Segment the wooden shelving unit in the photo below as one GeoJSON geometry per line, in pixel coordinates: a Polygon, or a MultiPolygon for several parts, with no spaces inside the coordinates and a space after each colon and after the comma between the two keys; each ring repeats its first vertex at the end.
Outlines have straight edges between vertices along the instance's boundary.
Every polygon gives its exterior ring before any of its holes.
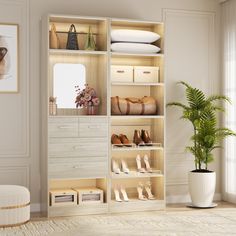
{"type": "Polygon", "coordinates": [[[70,16],[64,15],[46,15],[42,21],[42,79],[41,83],[42,97],[42,133],[41,137],[42,175],[42,211],[48,217],[59,216],[94,214],[113,212],[125,212],[165,209],[165,86],[164,71],[164,23],[93,17],[70,16]],[[86,83],[96,90],[101,100],[97,116],[87,116],[84,109],[69,108],[71,109],[58,108],[56,117],[48,114],[48,98],[53,95],[53,68],[58,63],[84,64],[86,70],[86,83]],[[112,29],[134,29],[151,31],[160,34],[161,38],[154,44],[162,49],[159,54],[151,54],[119,53],[110,51],[110,33],[112,29]],[[76,187],[90,187],[102,189],[104,193],[103,203],[69,206],[51,206],[49,192],[55,189],[70,189],[76,187]],[[151,115],[111,115],[110,96],[133,97],[152,96],[157,100],[157,114],[151,115]],[[159,67],[159,81],[154,83],[120,82],[111,82],[111,65],[123,65],[159,67]],[[112,133],[125,134],[133,142],[133,132],[138,129],[144,129],[148,131],[154,144],[150,146],[115,147],[111,145],[110,140],[112,133]],[[72,23],[77,27],[79,42],[79,50],[66,50],[67,31],[72,23]],[[149,181],[155,200],[142,201],[138,199],[137,186],[141,181],[144,185],[149,181]],[[136,163],[136,157],[139,153],[142,159],[144,155],[148,155],[153,172],[138,173],[136,163]],[[111,168],[112,160],[120,161],[125,159],[130,170],[129,174],[122,173],[118,174],[113,173],[111,168]],[[95,52],[84,50],[84,41],[90,25],[97,45],[95,52]],[[60,48],[51,50],[49,41],[52,22],[56,26],[60,43],[60,48]],[[113,190],[117,186],[124,186],[129,198],[128,202],[116,202],[113,190]]]}

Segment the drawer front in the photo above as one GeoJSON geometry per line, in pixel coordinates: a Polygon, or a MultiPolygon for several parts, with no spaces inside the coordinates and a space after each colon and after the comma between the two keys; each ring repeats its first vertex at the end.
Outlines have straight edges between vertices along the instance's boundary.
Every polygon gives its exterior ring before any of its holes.
{"type": "Polygon", "coordinates": [[[108,122],[107,118],[91,118],[87,117],[89,118],[79,118],[79,128],[78,126],[79,132],[79,137],[108,137],[108,122]]]}
{"type": "Polygon", "coordinates": [[[102,156],[107,156],[108,150],[108,142],[106,138],[50,138],[49,141],[48,149],[48,153],[49,157],[81,157],[102,156]]]}
{"type": "Polygon", "coordinates": [[[113,65],[112,67],[111,65],[111,81],[116,82],[133,82],[133,66],[117,66],[113,65]]]}
{"type": "Polygon", "coordinates": [[[159,79],[159,67],[147,67],[135,66],[134,69],[134,82],[149,83],[158,83],[159,79]]]}
{"type": "Polygon", "coordinates": [[[49,118],[48,127],[48,133],[49,137],[78,137],[78,118],[73,118],[67,117],[69,118],[55,117],[51,117],[49,118]]]}
{"type": "Polygon", "coordinates": [[[108,169],[107,162],[107,158],[106,156],[100,157],[97,156],[95,157],[71,158],[62,158],[58,160],[58,158],[50,158],[49,161],[48,170],[49,178],[71,178],[92,177],[98,177],[107,175],[108,169]]]}

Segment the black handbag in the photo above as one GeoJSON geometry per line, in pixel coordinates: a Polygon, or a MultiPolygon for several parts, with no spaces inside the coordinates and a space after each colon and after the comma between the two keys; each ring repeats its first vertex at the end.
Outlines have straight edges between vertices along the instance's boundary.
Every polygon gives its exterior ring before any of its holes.
{"type": "Polygon", "coordinates": [[[76,29],[74,25],[75,24],[71,24],[70,28],[68,32],[68,36],[67,41],[66,49],[73,50],[79,50],[78,42],[77,37],[76,29]]]}

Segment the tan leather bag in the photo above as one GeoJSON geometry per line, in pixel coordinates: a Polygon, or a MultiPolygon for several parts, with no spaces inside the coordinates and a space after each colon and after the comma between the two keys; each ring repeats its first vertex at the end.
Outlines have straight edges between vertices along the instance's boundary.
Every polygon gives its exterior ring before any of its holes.
{"type": "Polygon", "coordinates": [[[115,97],[111,97],[111,114],[114,115],[153,115],[157,114],[157,107],[155,99],[152,97],[150,97],[146,96],[140,99],[138,98],[121,98],[117,96],[115,97]]]}
{"type": "Polygon", "coordinates": [[[54,24],[52,24],[50,34],[50,48],[53,49],[59,49],[59,38],[56,32],[56,28],[54,24]]]}

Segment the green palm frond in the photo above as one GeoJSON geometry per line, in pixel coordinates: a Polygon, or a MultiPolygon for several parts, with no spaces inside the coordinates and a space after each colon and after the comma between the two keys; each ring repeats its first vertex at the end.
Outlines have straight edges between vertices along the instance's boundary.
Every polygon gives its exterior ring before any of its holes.
{"type": "Polygon", "coordinates": [[[211,102],[220,101],[218,100],[222,101],[226,101],[230,103],[231,103],[230,97],[229,99],[227,96],[221,95],[212,95],[208,97],[206,101],[206,102],[211,103],[211,102]]]}
{"type": "Polygon", "coordinates": [[[170,106],[176,106],[180,107],[184,109],[188,109],[190,108],[185,105],[179,102],[170,102],[172,103],[167,103],[166,107],[167,105],[167,107],[170,106]]]}

